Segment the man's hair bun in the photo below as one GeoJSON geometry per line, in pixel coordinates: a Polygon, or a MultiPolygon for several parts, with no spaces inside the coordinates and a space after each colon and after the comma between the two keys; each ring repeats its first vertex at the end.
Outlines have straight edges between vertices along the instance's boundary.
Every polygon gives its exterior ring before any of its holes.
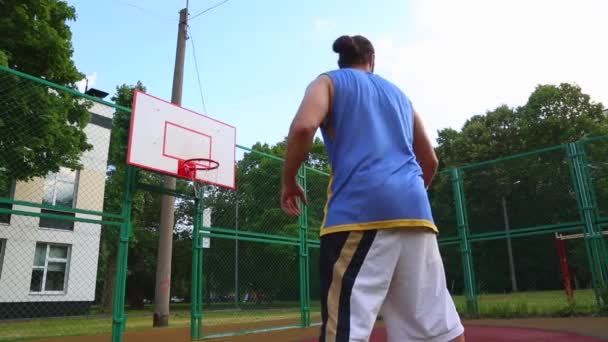
{"type": "Polygon", "coordinates": [[[333,45],[333,51],[341,55],[347,55],[349,56],[356,55],[358,50],[355,42],[353,38],[347,35],[343,35],[336,39],[333,45]]]}

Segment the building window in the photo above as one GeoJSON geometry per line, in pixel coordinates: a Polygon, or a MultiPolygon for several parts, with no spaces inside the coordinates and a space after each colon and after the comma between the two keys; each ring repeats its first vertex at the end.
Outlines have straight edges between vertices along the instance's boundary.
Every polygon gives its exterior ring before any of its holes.
{"type": "MultiPolygon", "coordinates": [[[[7,178],[5,178],[3,174],[0,174],[0,198],[8,199],[12,198],[12,182],[7,178]]],[[[11,214],[7,213],[0,213],[0,223],[10,224],[11,214]]],[[[0,203],[0,209],[12,209],[12,204],[6,203],[0,203]]]]}
{"type": "Polygon", "coordinates": [[[37,243],[35,253],[30,288],[30,292],[35,293],[64,293],[67,286],[67,272],[69,265],[70,246],[44,243],[37,243]]]}
{"type": "MultiPolygon", "coordinates": [[[[67,207],[72,208],[75,202],[75,198],[77,179],[77,172],[62,167],[59,172],[55,173],[49,174],[45,180],[44,193],[42,202],[49,205],[67,207]]],[[[74,222],[72,221],[50,218],[41,217],[39,227],[67,230],[73,230],[74,226],[74,222]]],[[[41,209],[42,213],[74,217],[75,213],[66,212],[58,210],[41,209]]]]}
{"type": "Polygon", "coordinates": [[[2,277],[2,270],[4,262],[4,257],[6,246],[6,240],[4,239],[0,239],[0,280],[2,277]]]}

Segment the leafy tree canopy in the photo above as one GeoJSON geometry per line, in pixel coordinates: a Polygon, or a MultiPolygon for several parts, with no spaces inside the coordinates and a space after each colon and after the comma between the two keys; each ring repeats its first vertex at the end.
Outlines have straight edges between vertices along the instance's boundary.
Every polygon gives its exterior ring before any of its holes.
{"type": "MultiPolygon", "coordinates": [[[[83,152],[90,150],[92,146],[88,141],[84,130],[92,115],[87,111],[92,103],[67,92],[59,92],[42,85],[2,71],[0,75],[0,97],[3,103],[0,119],[0,170],[6,179],[23,180],[44,176],[49,172],[56,172],[61,166],[73,169],[80,169],[80,158],[83,152]]],[[[23,72],[66,86],[74,88],[77,81],[83,79],[83,74],[78,71],[72,60],[71,32],[66,22],[76,18],[75,9],[64,1],[52,0],[33,1],[1,0],[0,5],[0,63],[23,72]]]]}
{"type": "Polygon", "coordinates": [[[3,9],[0,15],[0,49],[7,58],[10,67],[62,85],[71,85],[85,77],[82,73],[78,71],[72,59],[73,51],[71,40],[72,34],[67,22],[76,20],[76,10],[65,1],[55,0],[1,0],[0,5],[3,9]]]}

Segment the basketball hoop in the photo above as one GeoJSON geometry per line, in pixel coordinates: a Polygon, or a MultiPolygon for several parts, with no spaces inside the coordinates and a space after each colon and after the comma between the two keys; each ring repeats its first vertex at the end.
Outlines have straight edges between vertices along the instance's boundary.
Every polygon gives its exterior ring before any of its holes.
{"type": "Polygon", "coordinates": [[[196,199],[199,199],[203,189],[204,184],[197,180],[197,171],[209,171],[217,169],[220,163],[212,159],[206,158],[192,158],[194,159],[179,160],[178,171],[180,176],[184,176],[192,180],[196,199]]]}
{"type": "Polygon", "coordinates": [[[133,166],[184,179],[188,181],[194,180],[191,172],[196,173],[196,181],[232,190],[236,189],[236,127],[220,121],[216,119],[177,105],[141,91],[136,91],[133,96],[131,120],[131,125],[127,155],[127,163],[133,166]]]}

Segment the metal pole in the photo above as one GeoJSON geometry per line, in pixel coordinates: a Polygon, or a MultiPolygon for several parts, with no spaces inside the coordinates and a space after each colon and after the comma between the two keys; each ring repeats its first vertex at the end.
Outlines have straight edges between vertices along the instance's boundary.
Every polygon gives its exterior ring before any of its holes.
{"type": "Polygon", "coordinates": [[[236,232],[235,247],[235,276],[234,274],[235,280],[235,304],[237,308],[239,305],[239,276],[238,272],[239,248],[238,232],[239,228],[239,203],[238,190],[235,192],[236,196],[235,219],[236,219],[235,228],[236,232]]]}
{"type": "Polygon", "coordinates": [[[516,276],[513,257],[511,239],[509,232],[510,230],[509,222],[508,218],[507,205],[505,196],[503,194],[502,199],[503,217],[504,221],[505,229],[507,237],[507,243],[509,263],[510,272],[512,288],[512,292],[518,292],[516,276]]]}
{"type": "MultiPolygon", "coordinates": [[[[155,303],[155,310],[153,318],[153,327],[165,327],[169,325],[170,299],[171,268],[175,198],[172,196],[162,195],[161,200],[160,225],[158,256],[158,260],[156,272],[155,303]]],[[[180,11],[180,19],[179,23],[173,83],[172,95],[171,102],[177,105],[181,105],[187,31],[188,10],[185,8],[180,11]]],[[[176,181],[174,177],[168,176],[164,176],[163,183],[164,188],[174,190],[176,185],[176,181]]]]}
{"type": "Polygon", "coordinates": [[[113,321],[112,328],[112,342],[123,342],[123,333],[126,327],[125,306],[125,296],[128,258],[128,246],[132,228],[131,224],[131,216],[134,185],[136,181],[134,168],[127,166],[125,173],[125,196],[121,205],[121,214],[123,222],[121,225],[119,236],[119,243],[117,257],[116,280],[114,295],[113,321]]]}
{"type": "Polygon", "coordinates": [[[573,299],[573,291],[570,272],[567,257],[566,247],[565,244],[565,240],[563,239],[556,233],[555,233],[559,257],[560,261],[560,265],[562,272],[564,287],[568,301],[571,303],[573,299]]]}
{"type": "Polygon", "coordinates": [[[460,246],[465,288],[465,295],[467,303],[467,313],[473,317],[478,317],[478,308],[476,282],[474,271],[474,267],[471,246],[469,239],[469,231],[467,214],[466,209],[466,202],[464,194],[463,184],[460,169],[452,169],[452,181],[458,231],[458,235],[460,239],[460,246]]]}
{"type": "Polygon", "coordinates": [[[199,304],[202,300],[199,296],[199,289],[202,285],[199,272],[200,267],[199,260],[201,248],[202,246],[200,234],[201,219],[201,210],[200,199],[195,199],[194,204],[194,213],[192,239],[192,273],[191,296],[191,339],[194,340],[198,339],[202,335],[201,328],[202,312],[199,304]]]}
{"type": "MultiPolygon", "coordinates": [[[[309,279],[309,253],[307,241],[308,224],[307,217],[307,206],[302,201],[298,201],[301,211],[298,221],[299,225],[299,239],[300,244],[299,248],[300,264],[300,275],[299,279],[300,295],[301,321],[301,327],[310,327],[310,309],[309,298],[310,300],[309,288],[310,284],[309,279]]],[[[298,184],[303,187],[305,194],[307,189],[306,182],[306,167],[301,167],[298,171],[298,184]]]]}
{"type": "Polygon", "coordinates": [[[567,152],[571,162],[571,171],[577,197],[577,202],[581,219],[583,223],[583,230],[585,246],[589,263],[596,302],[597,305],[601,307],[603,305],[599,286],[602,280],[597,277],[602,275],[598,273],[598,263],[601,259],[595,254],[591,237],[595,234],[595,225],[594,218],[592,214],[597,207],[591,203],[588,194],[587,183],[584,177],[583,166],[584,168],[584,159],[581,158],[584,151],[579,150],[580,146],[576,143],[569,143],[567,152]]]}

